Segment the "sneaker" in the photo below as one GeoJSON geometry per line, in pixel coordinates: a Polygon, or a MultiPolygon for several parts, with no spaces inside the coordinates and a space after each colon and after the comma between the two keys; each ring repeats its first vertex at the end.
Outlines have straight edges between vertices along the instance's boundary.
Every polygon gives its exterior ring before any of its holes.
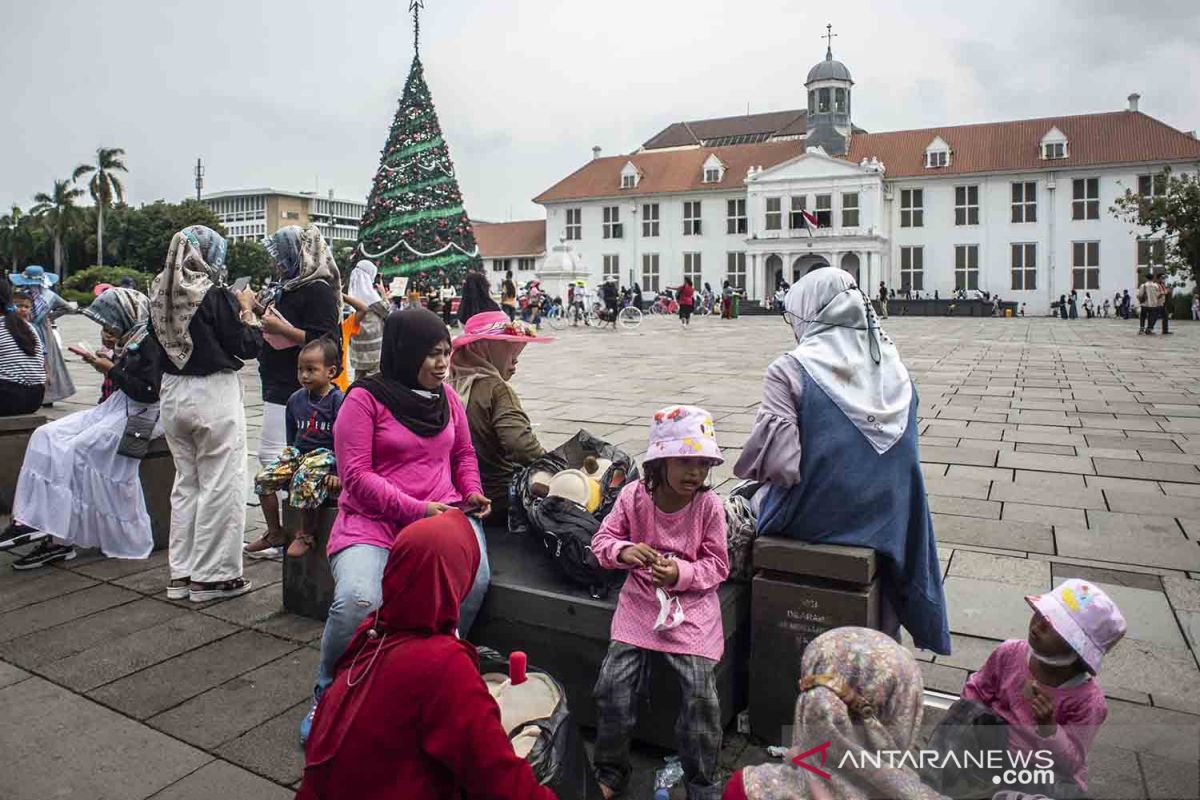
{"type": "Polygon", "coordinates": [[[283,553],[283,547],[273,546],[263,550],[253,551],[244,548],[244,555],[248,558],[257,560],[272,559],[277,559],[281,557],[283,553]]]}
{"type": "Polygon", "coordinates": [[[313,722],[319,699],[315,698],[308,712],[302,720],[300,724],[299,733],[299,740],[301,748],[305,747],[310,735],[313,722]]]}
{"type": "Polygon", "coordinates": [[[189,599],[193,602],[202,602],[210,600],[221,599],[236,597],[249,592],[252,586],[251,582],[243,578],[238,578],[225,581],[203,583],[193,581],[189,588],[189,599]]]}
{"type": "Polygon", "coordinates": [[[44,538],[36,548],[26,555],[14,561],[11,566],[15,570],[30,570],[60,561],[66,561],[76,558],[74,546],[55,544],[50,538],[44,538]]]}
{"type": "Polygon", "coordinates": [[[166,595],[169,600],[180,600],[189,598],[190,588],[190,578],[170,579],[166,589],[166,595]]]}
{"type": "Polygon", "coordinates": [[[0,551],[8,549],[45,538],[47,534],[27,525],[13,521],[0,533],[0,551]]]}
{"type": "Polygon", "coordinates": [[[244,545],[243,552],[247,557],[256,559],[275,558],[280,557],[283,547],[287,544],[286,536],[281,534],[280,540],[272,540],[269,534],[264,534],[254,541],[244,545]]]}
{"type": "Polygon", "coordinates": [[[1157,335],[1155,331],[1153,330],[1146,330],[1144,335],[1157,335]]]}

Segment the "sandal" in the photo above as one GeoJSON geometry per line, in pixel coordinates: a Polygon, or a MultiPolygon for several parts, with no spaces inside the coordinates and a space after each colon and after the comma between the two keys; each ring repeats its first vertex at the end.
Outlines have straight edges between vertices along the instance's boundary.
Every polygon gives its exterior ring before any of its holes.
{"type": "Polygon", "coordinates": [[[189,599],[193,602],[202,602],[210,600],[236,597],[249,592],[252,585],[250,581],[243,578],[235,578],[230,580],[213,582],[191,582],[189,592],[189,599]]]}
{"type": "Polygon", "coordinates": [[[310,534],[298,534],[289,545],[286,552],[287,557],[299,558],[305,556],[315,545],[314,537],[310,534]]]}
{"type": "Polygon", "coordinates": [[[272,539],[270,533],[264,534],[254,541],[244,546],[243,551],[248,557],[255,558],[264,558],[277,555],[278,548],[283,547],[287,542],[287,537],[285,533],[279,532],[277,540],[272,539]]]}
{"type": "Polygon", "coordinates": [[[186,599],[189,595],[190,585],[191,583],[190,578],[184,577],[185,578],[171,579],[166,587],[166,595],[168,599],[175,600],[186,599]]]}

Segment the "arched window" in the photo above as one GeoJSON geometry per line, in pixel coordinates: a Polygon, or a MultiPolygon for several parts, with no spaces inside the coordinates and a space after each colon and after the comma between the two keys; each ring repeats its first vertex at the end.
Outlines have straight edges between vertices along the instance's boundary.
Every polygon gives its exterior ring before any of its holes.
{"type": "Polygon", "coordinates": [[[835,91],[835,110],[839,113],[846,113],[846,90],[842,88],[837,88],[835,91]]]}
{"type": "Polygon", "coordinates": [[[822,88],[818,90],[819,94],[818,109],[818,113],[825,113],[830,111],[830,88],[822,88]]]}

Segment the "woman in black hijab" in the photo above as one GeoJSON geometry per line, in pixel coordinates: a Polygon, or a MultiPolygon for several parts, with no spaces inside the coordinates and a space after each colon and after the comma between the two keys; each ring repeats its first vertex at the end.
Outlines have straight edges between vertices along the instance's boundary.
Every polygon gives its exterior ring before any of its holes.
{"type": "MultiPolygon", "coordinates": [[[[455,393],[443,386],[449,370],[450,334],[442,319],[426,309],[414,308],[390,314],[384,326],[379,372],[352,384],[334,422],[335,455],[342,486],[337,517],[326,546],[336,587],[321,643],[321,656],[316,679],[316,699],[332,680],[336,664],[361,621],[380,603],[382,574],[391,545],[401,530],[422,518],[436,516],[457,507],[467,507],[482,555],[475,581],[460,610],[458,631],[465,639],[487,591],[490,576],[486,546],[479,520],[490,511],[490,503],[484,495],[464,407],[455,393]]],[[[301,724],[301,739],[306,737],[312,713],[301,724]]]]}

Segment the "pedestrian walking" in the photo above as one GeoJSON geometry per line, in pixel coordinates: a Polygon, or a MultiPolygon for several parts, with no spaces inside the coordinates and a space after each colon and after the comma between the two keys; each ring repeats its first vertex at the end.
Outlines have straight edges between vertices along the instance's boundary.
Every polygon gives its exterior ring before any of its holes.
{"type": "Polygon", "coordinates": [[[1166,271],[1159,273],[1155,281],[1159,285],[1161,303],[1158,314],[1162,322],[1162,335],[1170,335],[1168,321],[1171,311],[1173,290],[1166,282],[1166,271]]]}
{"type": "MultiPolygon", "coordinates": [[[[882,280],[879,285],[879,291],[878,295],[879,299],[880,317],[885,320],[889,317],[888,308],[888,291],[884,282],[882,280]]],[[[779,304],[782,313],[782,297],[779,304]]]]}
{"type": "Polygon", "coordinates": [[[1093,303],[1090,292],[1086,292],[1083,302],[1083,306],[1085,313],[1085,317],[1089,319],[1093,318],[1093,303]]]}
{"type": "Polygon", "coordinates": [[[1132,299],[1128,290],[1129,289],[1124,289],[1122,294],[1120,306],[1122,318],[1126,320],[1130,319],[1131,313],[1132,299]]]}
{"type": "Polygon", "coordinates": [[[1069,319],[1073,320],[1078,318],[1078,297],[1077,292],[1073,289],[1069,296],[1068,305],[1069,319]]]}
{"type": "Polygon", "coordinates": [[[681,286],[676,288],[679,308],[678,313],[682,325],[686,327],[690,325],[690,319],[694,311],[695,293],[692,278],[685,277],[684,282],[681,286]]]}
{"type": "Polygon", "coordinates": [[[1154,334],[1154,326],[1161,308],[1162,298],[1162,290],[1157,280],[1152,276],[1148,276],[1146,281],[1138,288],[1137,297],[1139,304],[1139,334],[1145,334],[1150,335],[1154,334]]]}

